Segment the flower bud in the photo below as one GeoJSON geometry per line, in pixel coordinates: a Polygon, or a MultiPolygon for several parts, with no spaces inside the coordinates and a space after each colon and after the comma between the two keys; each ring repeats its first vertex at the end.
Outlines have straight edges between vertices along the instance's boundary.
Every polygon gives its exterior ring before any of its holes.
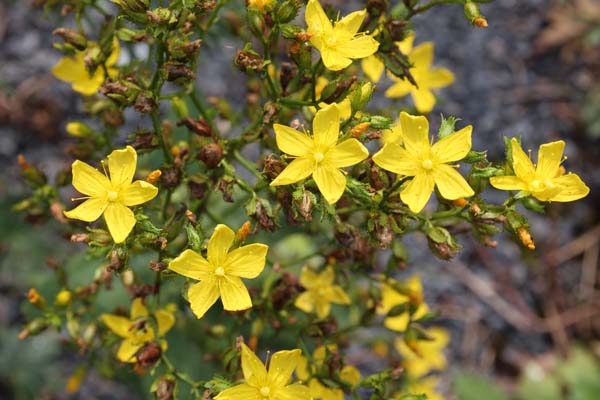
{"type": "Polygon", "coordinates": [[[173,377],[168,375],[164,375],[157,380],[154,392],[158,400],[169,400],[173,399],[176,387],[176,379],[173,377]]]}
{"type": "Polygon", "coordinates": [[[247,72],[249,71],[256,72],[261,72],[264,65],[264,61],[259,54],[249,49],[243,50],[238,50],[235,57],[234,61],[234,65],[243,72],[247,72]]]}
{"type": "Polygon", "coordinates": [[[111,0],[112,2],[117,4],[125,11],[129,11],[135,13],[142,13],[148,10],[150,2],[150,0],[111,0]]]}
{"type": "Polygon", "coordinates": [[[95,132],[88,126],[80,122],[68,122],[66,128],[66,130],[69,135],[74,137],[83,138],[92,136],[95,132]]]}
{"type": "Polygon", "coordinates": [[[243,224],[238,230],[236,234],[237,237],[239,242],[241,243],[245,242],[248,235],[251,231],[251,225],[250,221],[247,221],[243,223],[243,224]]]}
{"type": "Polygon", "coordinates": [[[262,12],[267,12],[271,11],[274,6],[277,2],[277,0],[249,0],[247,1],[248,7],[252,7],[262,12]]]}
{"type": "Polygon", "coordinates": [[[200,175],[195,175],[188,178],[188,186],[190,190],[190,196],[194,199],[203,199],[208,189],[208,185],[205,178],[200,175]]]}
{"type": "Polygon", "coordinates": [[[210,143],[205,145],[200,148],[197,155],[197,159],[203,161],[207,168],[214,168],[218,166],[223,156],[223,151],[220,145],[215,143],[210,143]]]}
{"type": "Polygon", "coordinates": [[[169,62],[163,65],[163,72],[164,78],[168,81],[184,81],[188,79],[195,79],[195,75],[193,71],[183,64],[173,62],[169,62]]]}
{"type": "Polygon", "coordinates": [[[530,250],[535,250],[535,244],[532,238],[530,233],[526,227],[522,226],[517,230],[517,235],[519,238],[522,244],[530,250]]]}
{"type": "Polygon", "coordinates": [[[177,122],[177,126],[185,126],[192,132],[200,136],[205,137],[213,137],[214,135],[210,127],[206,121],[202,118],[196,119],[189,117],[185,117],[177,122]]]}
{"type": "Polygon", "coordinates": [[[366,132],[370,125],[370,122],[362,122],[353,127],[350,131],[350,136],[357,138],[361,136],[366,132]]]}
{"type": "Polygon", "coordinates": [[[40,333],[46,329],[49,325],[45,320],[40,318],[36,318],[28,323],[23,330],[21,330],[17,336],[19,340],[23,340],[30,335],[36,335],[40,333]]]}
{"type": "Polygon", "coordinates": [[[69,290],[63,289],[58,292],[58,293],[55,298],[55,303],[57,306],[64,307],[70,304],[70,303],[72,299],[72,294],[69,290]]]}
{"type": "Polygon", "coordinates": [[[87,41],[86,36],[82,34],[73,30],[64,28],[57,28],[51,34],[59,36],[68,44],[72,45],[76,49],[81,51],[87,48],[87,41]]]}
{"type": "Polygon", "coordinates": [[[29,292],[28,293],[28,300],[32,305],[41,310],[45,309],[46,305],[46,301],[42,295],[34,288],[30,288],[29,292]]]}
{"type": "Polygon", "coordinates": [[[466,19],[472,24],[479,27],[484,28],[488,26],[487,20],[485,18],[481,13],[478,5],[471,1],[467,1],[464,5],[464,14],[466,19]]]}
{"type": "Polygon", "coordinates": [[[161,175],[161,182],[166,189],[172,189],[178,186],[180,182],[181,178],[181,172],[179,168],[175,167],[166,167],[161,170],[162,174],[161,175]]]}
{"type": "Polygon", "coordinates": [[[158,181],[162,174],[163,173],[159,170],[155,170],[151,172],[150,172],[146,178],[146,182],[151,183],[149,184],[154,184],[158,181]]]}
{"type": "Polygon", "coordinates": [[[276,18],[278,22],[283,24],[291,22],[297,15],[300,8],[300,4],[299,0],[284,0],[278,8],[276,12],[276,18]]]}

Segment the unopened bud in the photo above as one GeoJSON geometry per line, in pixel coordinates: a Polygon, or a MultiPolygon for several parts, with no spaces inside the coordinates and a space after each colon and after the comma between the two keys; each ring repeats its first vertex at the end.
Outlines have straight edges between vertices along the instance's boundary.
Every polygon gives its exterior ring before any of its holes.
{"type": "Polygon", "coordinates": [[[522,226],[522,227],[518,228],[517,233],[518,236],[522,244],[530,250],[535,250],[535,244],[532,238],[530,233],[527,228],[522,226]]]}
{"type": "Polygon", "coordinates": [[[168,81],[184,80],[191,79],[195,79],[195,75],[193,71],[186,66],[182,64],[178,63],[166,63],[163,68],[165,79],[168,81]]]}
{"type": "Polygon", "coordinates": [[[40,293],[34,288],[30,288],[29,292],[28,293],[28,300],[32,305],[41,310],[43,310],[46,306],[46,301],[40,293]]]}
{"type": "Polygon", "coordinates": [[[159,360],[161,356],[162,350],[160,346],[157,342],[153,341],[147,344],[139,350],[136,354],[136,358],[138,363],[141,367],[145,368],[149,367],[153,365],[159,360]]]}
{"type": "Polygon", "coordinates": [[[173,377],[164,375],[160,377],[156,383],[156,387],[155,394],[158,400],[169,400],[173,399],[174,394],[176,386],[176,381],[173,377]]]}
{"type": "Polygon", "coordinates": [[[69,290],[63,289],[58,292],[55,298],[55,304],[58,306],[62,307],[66,306],[71,303],[72,298],[72,294],[69,290]]]}
{"type": "Polygon", "coordinates": [[[481,13],[478,5],[472,1],[468,0],[464,5],[464,14],[466,19],[472,24],[479,27],[484,28],[488,26],[487,20],[485,18],[481,13]]]}
{"type": "Polygon", "coordinates": [[[261,11],[262,12],[266,12],[271,11],[273,7],[277,2],[277,0],[248,0],[248,7],[253,7],[261,11]]]}
{"type": "Polygon", "coordinates": [[[459,198],[455,200],[453,200],[453,204],[458,207],[463,208],[469,205],[469,202],[463,198],[459,198]]]}
{"type": "Polygon", "coordinates": [[[80,51],[86,49],[87,45],[87,40],[85,35],[70,29],[62,28],[58,28],[51,33],[54,35],[60,36],[64,41],[72,46],[76,49],[80,51]]]}
{"type": "Polygon", "coordinates": [[[181,171],[176,167],[168,167],[162,169],[161,180],[164,187],[168,189],[172,189],[178,186],[180,182],[181,178],[181,171]]]}
{"type": "Polygon", "coordinates": [[[236,235],[239,239],[239,241],[243,243],[246,239],[251,230],[251,225],[250,221],[246,221],[238,230],[236,235]]]}
{"type": "Polygon", "coordinates": [[[75,137],[81,138],[90,137],[95,132],[88,126],[80,122],[69,122],[66,126],[66,130],[69,135],[75,137]]]}
{"type": "Polygon", "coordinates": [[[278,22],[283,23],[287,23],[292,21],[297,15],[300,8],[300,0],[285,0],[277,9],[276,15],[278,22]]]}
{"type": "Polygon", "coordinates": [[[149,184],[154,184],[158,181],[162,174],[161,170],[155,170],[151,172],[150,172],[146,178],[146,182],[151,183],[149,184]]]}
{"type": "Polygon", "coordinates": [[[90,240],[90,238],[88,234],[82,233],[71,234],[70,240],[75,243],[88,243],[90,240]]]}
{"type": "Polygon", "coordinates": [[[251,50],[238,50],[235,57],[234,61],[234,65],[243,72],[253,71],[254,72],[261,72],[264,65],[264,61],[262,57],[257,53],[251,50]]]}
{"type": "Polygon", "coordinates": [[[203,137],[213,137],[213,133],[209,125],[205,120],[201,118],[197,119],[194,119],[190,117],[185,117],[177,122],[177,126],[186,126],[190,131],[203,137]]]}
{"type": "Polygon", "coordinates": [[[364,123],[360,123],[353,127],[350,131],[350,135],[355,138],[357,138],[361,136],[366,132],[370,125],[370,122],[362,122],[364,123]]]}
{"type": "Polygon", "coordinates": [[[23,330],[19,332],[18,336],[17,336],[19,340],[23,340],[31,335],[36,335],[40,333],[45,330],[48,326],[48,324],[45,320],[40,318],[36,318],[28,323],[23,330]]]}

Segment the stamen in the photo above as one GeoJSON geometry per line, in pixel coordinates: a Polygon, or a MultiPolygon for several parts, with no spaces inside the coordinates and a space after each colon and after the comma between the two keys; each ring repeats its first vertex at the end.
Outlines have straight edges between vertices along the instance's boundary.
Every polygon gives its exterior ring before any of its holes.
{"type": "Polygon", "coordinates": [[[105,160],[101,160],[101,163],[104,173],[105,176],[110,179],[105,164],[105,160]]]}
{"type": "Polygon", "coordinates": [[[83,196],[85,197],[71,198],[71,201],[86,200],[92,197],[90,196],[83,196]]]}

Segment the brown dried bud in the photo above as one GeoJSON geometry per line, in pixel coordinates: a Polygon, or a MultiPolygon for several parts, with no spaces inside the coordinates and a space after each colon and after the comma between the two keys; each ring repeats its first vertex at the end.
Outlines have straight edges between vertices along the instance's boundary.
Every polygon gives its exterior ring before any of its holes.
{"type": "Polygon", "coordinates": [[[224,201],[232,203],[233,201],[233,181],[224,179],[220,179],[217,185],[218,190],[222,192],[224,201]]]}
{"type": "Polygon", "coordinates": [[[180,78],[195,79],[195,75],[193,71],[184,65],[175,63],[166,63],[164,66],[167,81],[174,81],[180,79],[180,78]]]}
{"type": "Polygon", "coordinates": [[[160,359],[162,351],[160,346],[157,342],[153,341],[148,343],[137,352],[135,356],[139,365],[143,368],[149,367],[153,365],[160,359]]]}
{"type": "Polygon", "coordinates": [[[46,305],[46,301],[35,288],[30,288],[29,292],[28,293],[28,300],[32,305],[41,310],[43,310],[44,309],[46,305]]]}
{"type": "Polygon", "coordinates": [[[455,257],[458,253],[458,249],[454,247],[447,243],[443,242],[439,243],[429,239],[429,246],[434,252],[437,256],[444,260],[449,260],[455,257]]]}
{"type": "Polygon", "coordinates": [[[90,238],[88,234],[82,233],[78,233],[71,235],[70,240],[75,243],[89,243],[90,238]]]}
{"type": "Polygon", "coordinates": [[[176,381],[172,378],[167,376],[161,376],[158,380],[156,385],[156,389],[155,393],[158,400],[169,400],[173,399],[173,396],[176,385],[176,381]]]}
{"type": "Polygon", "coordinates": [[[298,32],[295,36],[298,41],[303,42],[308,42],[310,39],[312,35],[308,32],[304,31],[300,31],[302,32],[298,32]]]}
{"type": "Polygon", "coordinates": [[[201,118],[197,119],[194,119],[190,117],[185,117],[177,122],[177,126],[186,126],[190,131],[203,137],[214,137],[213,133],[209,125],[205,120],[201,118]]]}
{"type": "Polygon", "coordinates": [[[50,206],[50,211],[52,215],[56,221],[62,224],[66,224],[68,222],[64,215],[64,208],[62,204],[58,202],[53,202],[50,206]]]}
{"type": "Polygon", "coordinates": [[[390,35],[391,40],[395,42],[401,41],[405,39],[407,35],[408,31],[407,32],[406,28],[408,24],[408,21],[403,21],[394,19],[389,21],[386,25],[386,27],[390,35]]]}
{"type": "Polygon", "coordinates": [[[287,62],[283,62],[281,65],[280,83],[284,94],[286,93],[286,90],[289,84],[293,79],[295,75],[293,67],[291,63],[287,62]]]}
{"type": "Polygon", "coordinates": [[[265,166],[265,172],[268,177],[272,180],[276,178],[283,170],[285,167],[283,163],[272,155],[269,155],[265,160],[264,164],[265,166]]]}
{"type": "Polygon", "coordinates": [[[197,199],[203,199],[208,189],[208,185],[205,180],[197,176],[193,176],[188,179],[188,186],[190,190],[190,194],[192,198],[197,199]]]}
{"type": "Polygon", "coordinates": [[[141,132],[136,132],[134,137],[132,140],[128,140],[127,143],[131,145],[134,149],[138,150],[145,149],[152,149],[158,147],[157,140],[156,142],[156,137],[152,132],[144,131],[139,131],[141,132]]]}
{"type": "Polygon", "coordinates": [[[178,186],[180,182],[181,178],[181,172],[179,168],[175,167],[167,167],[162,169],[161,181],[164,187],[168,189],[172,189],[178,186]]]}
{"type": "Polygon", "coordinates": [[[247,50],[238,50],[235,57],[234,61],[234,65],[239,69],[244,72],[250,71],[257,72],[261,72],[264,64],[264,60],[256,52],[247,50]]]}
{"type": "Polygon", "coordinates": [[[390,245],[393,239],[393,232],[389,223],[389,222],[383,225],[376,222],[375,231],[375,236],[379,242],[380,248],[385,249],[390,245]]]}
{"type": "Polygon", "coordinates": [[[134,109],[139,112],[142,113],[149,113],[153,111],[156,107],[156,102],[151,98],[147,97],[144,93],[140,93],[137,97],[134,105],[134,109]]]}
{"type": "Polygon", "coordinates": [[[57,28],[51,33],[54,35],[60,36],[65,42],[71,45],[78,50],[82,50],[86,49],[87,45],[87,40],[85,35],[70,29],[62,28],[57,28]]]}
{"type": "Polygon", "coordinates": [[[337,83],[336,87],[332,94],[320,100],[328,104],[338,101],[341,95],[345,93],[357,80],[357,76],[354,75],[348,79],[343,80],[337,83]]]}
{"type": "Polygon", "coordinates": [[[215,143],[210,143],[205,145],[200,148],[197,155],[197,159],[201,160],[208,168],[214,168],[218,166],[222,159],[223,151],[220,145],[215,143]]]}
{"type": "Polygon", "coordinates": [[[283,272],[282,277],[280,282],[271,293],[271,302],[275,310],[281,310],[299,293],[300,289],[297,278],[295,275],[288,272],[283,272]]]}
{"type": "Polygon", "coordinates": [[[160,272],[166,269],[167,268],[167,264],[165,262],[159,261],[151,260],[149,264],[149,268],[153,271],[156,272],[160,272]]]}

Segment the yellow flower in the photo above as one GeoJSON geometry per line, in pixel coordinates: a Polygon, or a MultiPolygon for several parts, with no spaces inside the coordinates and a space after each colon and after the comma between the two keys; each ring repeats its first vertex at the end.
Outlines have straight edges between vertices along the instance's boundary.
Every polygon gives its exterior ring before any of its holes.
{"type": "Polygon", "coordinates": [[[305,17],[311,44],[320,51],[324,66],[331,70],[337,71],[345,68],[352,63],[352,59],[359,59],[372,55],[377,51],[379,44],[374,38],[366,34],[357,34],[367,14],[365,9],[351,13],[333,24],[328,18],[318,0],[309,0],[306,8],[305,17]]]}
{"type": "Polygon", "coordinates": [[[276,4],[277,0],[248,0],[248,6],[250,7],[254,7],[262,11],[268,10],[272,9],[275,4],[276,4]]]}
{"type": "Polygon", "coordinates": [[[409,55],[409,60],[414,66],[409,70],[417,85],[417,87],[406,79],[401,79],[390,74],[391,79],[395,82],[385,93],[386,97],[394,98],[403,97],[410,93],[417,109],[421,113],[427,113],[431,111],[436,103],[436,99],[431,90],[448,86],[454,82],[454,74],[446,68],[430,68],[433,61],[434,46],[432,42],[426,42],[416,47],[409,55]]]}
{"type": "Polygon", "coordinates": [[[351,304],[350,299],[340,286],[333,285],[335,277],[333,269],[330,265],[320,274],[313,272],[309,267],[305,266],[302,271],[300,278],[300,283],[306,290],[297,297],[295,301],[295,306],[308,314],[316,310],[317,316],[322,319],[328,316],[331,308],[331,303],[342,304],[351,304]]]}
{"type": "MultiPolygon", "coordinates": [[[[311,366],[309,365],[307,357],[301,356],[298,365],[297,372],[298,378],[304,381],[308,381],[309,390],[313,400],[344,400],[344,391],[339,388],[332,388],[324,385],[316,378],[311,378],[312,375],[316,373],[324,367],[328,352],[333,352],[338,348],[332,344],[330,345],[317,347],[313,353],[311,366]]],[[[360,373],[356,367],[349,365],[345,365],[341,370],[339,374],[342,381],[353,386],[357,385],[360,381],[361,377],[360,373]]]]}
{"type": "Polygon", "coordinates": [[[523,150],[517,139],[513,137],[511,141],[512,155],[512,168],[517,176],[499,176],[490,178],[490,182],[495,188],[503,190],[518,190],[523,191],[542,201],[551,201],[566,202],[578,200],[588,195],[590,189],[585,184],[577,175],[572,173],[564,174],[561,165],[565,144],[563,140],[544,144],[539,147],[537,167],[534,165],[528,156],[523,150]]]}
{"type": "Polygon", "coordinates": [[[63,213],[69,218],[90,222],[95,221],[103,214],[108,228],[115,243],[120,243],[125,240],[133,228],[136,222],[134,214],[128,207],[135,206],[151,200],[157,195],[158,189],[150,183],[139,180],[132,182],[135,173],[137,161],[137,153],[130,145],[124,149],[114,150],[108,157],[108,169],[111,177],[108,177],[86,163],[77,160],[72,164],[73,186],[81,193],[86,195],[87,200],[72,210],[63,213]]]}
{"type": "Polygon", "coordinates": [[[391,129],[385,129],[382,133],[381,141],[383,145],[389,144],[393,144],[402,145],[403,141],[402,136],[402,127],[399,119],[392,127],[391,129]]]}
{"type": "MultiPolygon", "coordinates": [[[[104,82],[106,77],[104,67],[98,66],[93,74],[90,74],[85,63],[86,50],[82,51],[77,51],[74,55],[62,57],[56,65],[52,68],[52,72],[55,77],[59,79],[72,84],[73,90],[88,96],[95,94],[99,88],[104,82]]],[[[113,47],[112,51],[105,61],[106,69],[110,77],[116,77],[118,74],[118,69],[114,68],[119,56],[120,50],[119,41],[115,38],[113,42],[113,47]]],[[[88,42],[88,50],[98,46],[93,42],[88,42]]]]}
{"type": "Polygon", "coordinates": [[[396,394],[395,398],[400,399],[407,394],[420,395],[426,395],[428,400],[444,400],[444,396],[435,390],[439,384],[439,379],[435,376],[429,376],[431,377],[422,378],[418,380],[409,383],[407,393],[402,393],[396,394]]]}
{"type": "Polygon", "coordinates": [[[255,279],[263,270],[265,265],[268,246],[263,244],[251,244],[229,251],[235,239],[235,232],[225,225],[218,224],[208,243],[207,256],[208,260],[192,250],[186,250],[179,256],[170,262],[168,268],[181,275],[201,281],[189,287],[187,294],[192,310],[197,318],[201,318],[220,296],[225,310],[232,311],[245,310],[253,306],[250,295],[241,278],[255,279]]]}
{"type": "MultiPolygon", "coordinates": [[[[150,320],[150,314],[147,308],[145,307],[141,298],[137,298],[132,302],[129,319],[122,316],[110,314],[102,314],[101,318],[107,327],[116,334],[124,339],[119,348],[117,354],[117,358],[123,362],[135,362],[135,355],[139,349],[148,343],[158,338],[162,337],[171,329],[175,322],[174,314],[164,309],[158,310],[154,313],[154,318],[156,322],[157,335],[150,320]]],[[[160,346],[166,351],[167,342],[163,340],[160,346]]]]}
{"type": "Polygon", "coordinates": [[[308,388],[300,384],[290,384],[291,377],[298,364],[301,354],[301,350],[297,349],[276,352],[270,359],[268,372],[261,360],[242,342],[241,362],[245,383],[232,387],[223,391],[216,396],[214,400],[311,400],[308,388]]]}
{"type": "Polygon", "coordinates": [[[271,186],[288,185],[302,180],[312,175],[317,186],[329,204],[334,204],[342,196],[346,185],[346,179],[340,168],[351,166],[356,164],[368,157],[368,151],[358,140],[351,138],[338,143],[340,114],[338,109],[334,104],[316,112],[313,122],[313,137],[292,128],[278,124],[274,124],[277,144],[280,150],[296,158],[271,182],[271,186]]]}
{"type": "Polygon", "coordinates": [[[441,370],[445,369],[447,365],[447,361],[444,355],[443,350],[449,341],[449,334],[445,329],[434,327],[425,331],[426,335],[432,340],[419,340],[408,345],[405,340],[398,338],[395,341],[395,346],[397,350],[403,358],[403,365],[410,376],[419,377],[423,376],[433,370],[441,370]]]}
{"type": "MultiPolygon", "coordinates": [[[[379,81],[385,69],[384,64],[377,56],[373,55],[362,59],[361,64],[363,71],[371,81],[375,83],[379,81]]],[[[410,32],[408,36],[403,40],[395,43],[395,44],[403,55],[409,56],[412,50],[414,39],[414,33],[410,32]]]]}
{"type": "Polygon", "coordinates": [[[429,127],[428,120],[422,116],[412,116],[402,111],[400,116],[402,128],[403,147],[397,144],[387,144],[373,158],[374,162],[382,168],[400,175],[414,177],[402,191],[401,196],[402,201],[407,204],[412,212],[417,213],[423,210],[436,185],[443,198],[450,200],[472,196],[474,192],[463,177],[448,163],[460,160],[466,156],[471,148],[471,142],[472,126],[468,126],[440,140],[432,146],[428,137],[429,127]]]}
{"type": "MultiPolygon", "coordinates": [[[[332,103],[338,108],[340,119],[345,120],[351,117],[351,103],[350,96],[346,96],[345,98],[338,103],[332,103]]],[[[315,85],[315,91],[316,97],[318,100],[321,96],[323,90],[329,82],[325,77],[319,76],[315,85]]],[[[324,108],[328,106],[324,101],[318,104],[320,108],[324,108]]],[[[312,113],[316,113],[317,111],[315,107],[312,106],[308,108],[312,113]]]]}
{"type": "Polygon", "coordinates": [[[412,306],[416,308],[412,315],[412,319],[417,319],[423,316],[429,312],[427,304],[423,302],[423,293],[421,281],[419,277],[415,275],[408,279],[406,286],[407,293],[401,293],[391,285],[397,281],[390,279],[382,285],[382,300],[380,305],[377,310],[378,314],[385,315],[394,307],[402,305],[406,305],[406,310],[397,315],[384,318],[384,324],[388,329],[405,332],[411,320],[411,315],[408,307],[412,306]]]}

